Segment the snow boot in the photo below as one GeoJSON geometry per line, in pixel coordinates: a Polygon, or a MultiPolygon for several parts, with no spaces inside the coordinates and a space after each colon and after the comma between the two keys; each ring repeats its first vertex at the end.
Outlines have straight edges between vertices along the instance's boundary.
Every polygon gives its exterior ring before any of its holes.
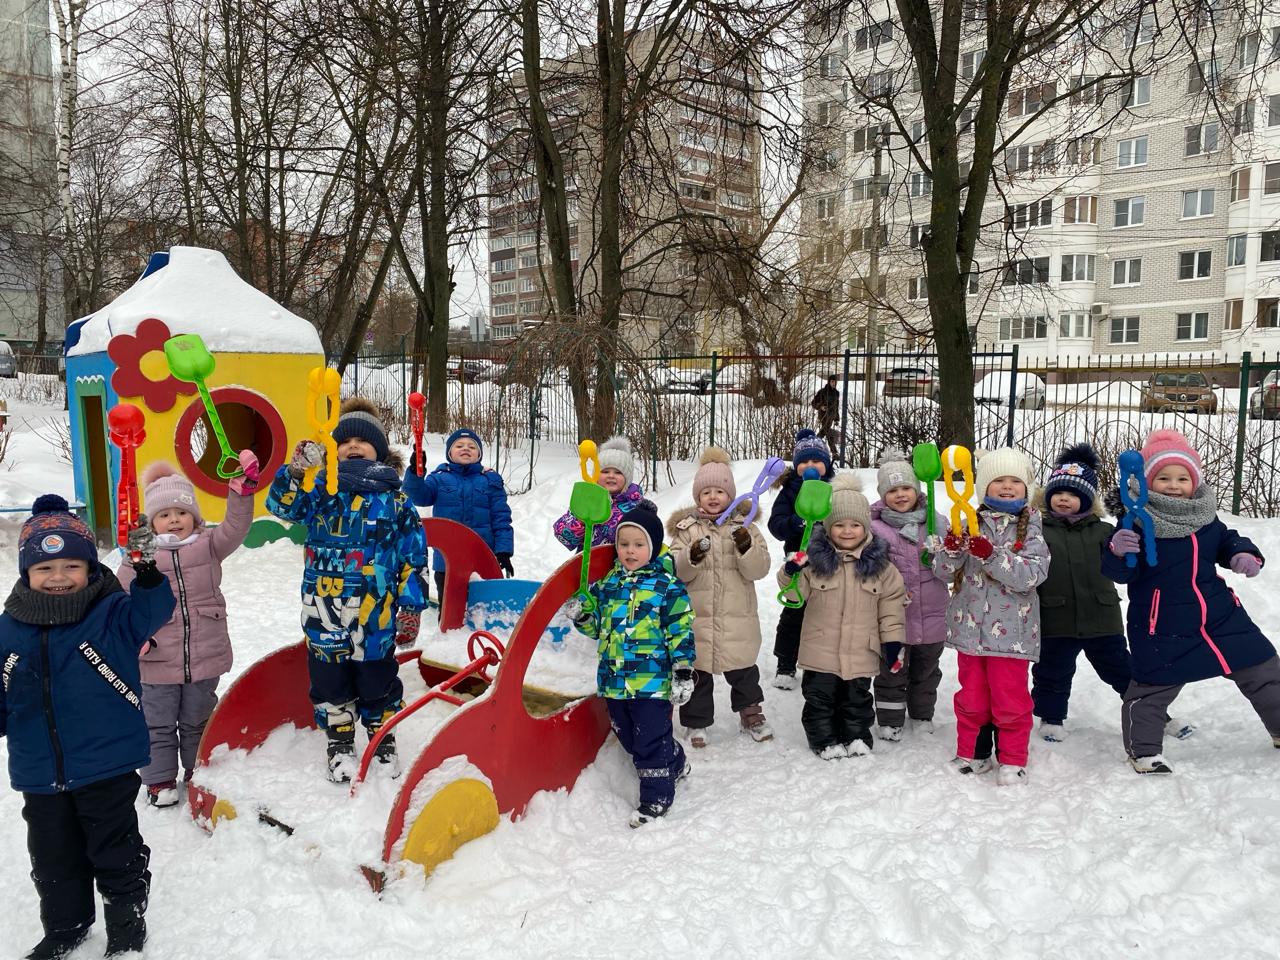
{"type": "Polygon", "coordinates": [[[393,779],[400,776],[401,770],[398,758],[397,746],[394,734],[389,733],[378,745],[374,754],[374,759],[393,779]]]}
{"type": "Polygon", "coordinates": [[[162,783],[147,785],[147,801],[149,805],[158,808],[166,808],[178,805],[179,801],[179,793],[176,781],[169,781],[162,783]]]}
{"type": "Polygon", "coordinates": [[[90,925],[70,930],[46,933],[42,940],[25,956],[27,960],[62,960],[76,950],[89,937],[90,925]]]}
{"type": "Polygon", "coordinates": [[[794,672],[786,672],[780,671],[776,674],[772,684],[774,688],[782,690],[794,690],[799,686],[799,682],[794,672]]]}
{"type": "Polygon", "coordinates": [[[813,751],[822,759],[828,761],[847,757],[849,755],[844,744],[831,744],[823,748],[813,751]]]}
{"type": "Polygon", "coordinates": [[[900,726],[888,726],[882,725],[877,728],[877,736],[881,741],[890,742],[897,742],[901,741],[903,734],[903,728],[900,726]]]}
{"type": "Polygon", "coordinates": [[[744,707],[739,713],[741,727],[744,732],[748,733],[755,742],[762,742],[772,740],[774,735],[771,727],[765,717],[762,706],[758,704],[744,707]]]}
{"type": "Polygon", "coordinates": [[[335,783],[349,783],[355,771],[357,762],[354,749],[355,729],[354,722],[348,719],[327,727],[327,736],[328,778],[335,783]]]}
{"type": "Polygon", "coordinates": [[[865,741],[861,739],[856,739],[844,745],[845,755],[849,757],[871,756],[872,752],[872,747],[865,741]]]}
{"type": "Polygon", "coordinates": [[[1041,720],[1038,725],[1037,732],[1045,742],[1054,743],[1060,743],[1065,741],[1068,735],[1063,724],[1041,720]]]}
{"type": "Polygon", "coordinates": [[[653,803],[646,803],[638,806],[629,819],[629,826],[634,829],[665,815],[668,807],[653,803]]]}
{"type": "Polygon", "coordinates": [[[105,957],[109,958],[142,951],[147,938],[147,932],[145,920],[141,915],[127,920],[107,925],[108,942],[105,957]]]}
{"type": "Polygon", "coordinates": [[[994,764],[990,757],[973,759],[956,756],[949,763],[950,768],[953,772],[963,775],[979,775],[993,770],[994,764]]]}
{"type": "Polygon", "coordinates": [[[1276,749],[1280,749],[1280,735],[1275,735],[1277,736],[1272,736],[1273,745],[1276,749]]]}
{"type": "Polygon", "coordinates": [[[709,728],[692,728],[686,727],[685,732],[690,747],[697,749],[701,749],[707,747],[710,741],[709,728]]]}
{"type": "Polygon", "coordinates": [[[931,720],[912,720],[912,728],[921,733],[931,735],[935,732],[933,721],[931,720]]]}
{"type": "Polygon", "coordinates": [[[1182,721],[1169,717],[1166,721],[1164,732],[1168,735],[1180,740],[1184,740],[1189,738],[1196,732],[1197,728],[1194,724],[1182,721]]]}
{"type": "Polygon", "coordinates": [[[1173,773],[1172,769],[1165,761],[1162,755],[1157,754],[1153,756],[1136,758],[1130,757],[1129,762],[1133,769],[1140,774],[1147,774],[1168,775],[1173,773]]]}
{"type": "Polygon", "coordinates": [[[1027,781],[1028,775],[1025,767],[1007,764],[1000,764],[997,776],[997,784],[1000,786],[1009,786],[1022,784],[1027,781]]]}

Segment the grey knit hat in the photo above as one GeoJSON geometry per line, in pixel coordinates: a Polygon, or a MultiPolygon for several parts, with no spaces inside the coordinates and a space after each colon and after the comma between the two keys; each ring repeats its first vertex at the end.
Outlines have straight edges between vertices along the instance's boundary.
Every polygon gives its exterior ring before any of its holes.
{"type": "Polygon", "coordinates": [[[921,485],[906,454],[899,450],[889,449],[882,454],[877,475],[877,492],[881,499],[893,488],[903,486],[913,487],[918,493],[922,490],[921,485]]]}

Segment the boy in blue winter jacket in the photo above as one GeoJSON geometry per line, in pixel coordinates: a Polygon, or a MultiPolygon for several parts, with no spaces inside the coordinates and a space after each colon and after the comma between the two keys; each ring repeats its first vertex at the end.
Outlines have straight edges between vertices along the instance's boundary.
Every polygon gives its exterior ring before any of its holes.
{"type": "MultiPolygon", "coordinates": [[[[414,644],[427,594],[419,572],[426,564],[426,541],[419,517],[400,487],[401,458],[391,451],[374,405],[360,397],[345,400],[333,436],[338,445],[338,462],[326,468],[338,470],[337,493],[327,494],[325,471],[320,471],[310,492],[301,488],[306,469],[324,464],[324,449],[314,441],[299,442],[289,463],[281,467],[268,491],[267,508],[283,520],[308,525],[302,585],[302,624],[307,643],[310,692],[318,725],[326,729],[329,778],[336,783],[349,782],[355,766],[355,722],[358,715],[372,741],[385,721],[403,706],[403,691],[394,649],[414,644]]],[[[376,757],[394,776],[399,771],[393,734],[380,741],[376,757]]]]}
{"type": "MultiPolygon", "coordinates": [[[[511,514],[503,479],[499,473],[482,465],[483,445],[478,435],[472,430],[461,428],[449,435],[446,441],[446,461],[421,478],[411,464],[404,476],[404,492],[417,507],[432,507],[432,516],[456,521],[469,527],[481,537],[493,552],[506,576],[514,576],[512,562],[514,541],[511,514]]],[[[443,554],[437,549],[431,557],[438,597],[443,598],[445,567],[443,554]]]]}
{"type": "Polygon", "coordinates": [[[129,536],[129,547],[139,553],[132,590],[126,595],[114,574],[99,563],[92,533],[59,496],[48,495],[38,498],[20,536],[19,577],[0,616],[0,736],[7,737],[11,785],[24,795],[23,816],[28,825],[28,842],[44,937],[26,957],[42,960],[65,957],[87,939],[95,918],[93,886],[97,881],[107,927],[107,957],[142,949],[146,939],[145,913],[150,881],[149,850],[140,836],[135,803],[141,784],[137,769],[149,763],[149,732],[141,710],[139,653],[172,614],[176,603],[167,581],[155,565],[155,535],[144,515],[129,536]]]}

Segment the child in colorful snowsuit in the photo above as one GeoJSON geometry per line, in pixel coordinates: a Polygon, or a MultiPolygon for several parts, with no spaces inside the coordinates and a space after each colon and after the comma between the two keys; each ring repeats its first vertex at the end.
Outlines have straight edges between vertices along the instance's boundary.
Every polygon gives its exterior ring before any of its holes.
{"type": "MultiPolygon", "coordinates": [[[[163,460],[150,465],[142,472],[143,504],[158,540],[157,565],[173,586],[177,607],[174,618],[154,634],[154,644],[141,656],[142,702],[150,737],[151,762],[141,772],[149,804],[162,808],[178,805],[179,759],[187,781],[191,778],[201,736],[218,698],[216,692],[219,680],[232,667],[232,649],[228,633],[226,601],[220,589],[223,561],[243,543],[253,519],[253,497],[258,485],[258,461],[252,451],[244,450],[238,458],[245,474],[230,480],[224,521],[212,528],[205,525],[192,483],[163,460]]],[[[132,570],[126,567],[118,575],[126,590],[132,581],[132,570]]]]}
{"type": "Polygon", "coordinates": [[[759,742],[773,738],[762,707],[764,697],[757,662],[761,644],[755,583],[769,572],[770,562],[767,547],[756,525],[743,523],[749,506],[743,503],[723,525],[717,522],[737,494],[728,454],[717,447],[706,448],[693,481],[694,505],[677,511],[666,521],[676,573],[686,584],[696,617],[694,623],[696,653],[693,699],[680,708],[680,719],[691,747],[706,747],[714,718],[713,675],[722,674],[730,685],[730,708],[739,715],[741,728],[759,742]]]}
{"type": "Polygon", "coordinates": [[[1033,705],[1027,686],[1028,666],[1040,656],[1039,600],[1035,589],[1047,577],[1049,558],[1040,512],[1029,504],[1033,483],[1027,456],[1011,448],[1001,448],[978,458],[976,484],[984,499],[978,510],[980,536],[973,538],[949,534],[930,543],[936,572],[953,580],[953,595],[948,605],[948,645],[956,649],[960,687],[953,700],[957,724],[957,756],[951,763],[960,774],[982,773],[991,769],[991,759],[979,757],[978,741],[981,728],[992,723],[998,732],[999,784],[1012,785],[1025,781],[1028,747],[1033,721],[1033,705]]]}
{"type": "MultiPolygon", "coordinates": [[[[427,563],[425,534],[415,509],[400,488],[403,462],[390,448],[375,406],[360,397],[344,401],[333,436],[338,446],[338,463],[325,466],[338,471],[337,493],[327,494],[325,469],[317,475],[311,491],[301,489],[305,470],[324,464],[324,449],[313,440],[299,443],[290,462],[280,468],[270,488],[266,507],[283,520],[308,525],[302,585],[302,625],[307,643],[310,692],[318,724],[327,731],[329,778],[338,783],[348,782],[355,769],[355,723],[358,715],[372,741],[386,719],[403,706],[395,649],[415,642],[427,593],[419,572],[427,563]]],[[[381,740],[376,757],[393,775],[399,771],[393,734],[381,740]]]]}
{"type": "Polygon", "coordinates": [[[693,613],[685,586],[676,575],[670,554],[663,547],[663,524],[651,502],[644,501],[625,515],[617,529],[617,561],[607,574],[589,588],[596,605],[592,613],[582,614],[575,600],[567,607],[579,630],[598,641],[598,693],[604,699],[614,733],[635,764],[640,784],[639,804],[629,821],[635,828],[665,814],[674,800],[675,783],[688,774],[684,751],[673,737],[672,706],[686,704],[694,691],[693,613]]]}
{"type": "MultiPolygon", "coordinates": [[[[419,478],[413,464],[406,470],[403,483],[404,492],[417,507],[432,507],[432,516],[456,521],[469,527],[481,537],[493,552],[506,576],[514,576],[512,561],[514,546],[511,514],[502,475],[482,465],[483,445],[479,436],[472,430],[460,428],[446,438],[446,461],[424,476],[419,478]]],[[[443,554],[435,549],[432,562],[438,598],[443,598],[445,567],[443,554]]]]}
{"type": "Polygon", "coordinates": [[[807,553],[793,553],[778,574],[779,585],[787,586],[793,574],[801,573],[797,585],[806,607],[797,662],[804,671],[801,686],[805,701],[801,717],[810,749],[824,760],[868,755],[873,747],[872,728],[875,719],[871,683],[881,670],[883,646],[904,643],[904,580],[891,561],[889,544],[872,533],[869,505],[854,474],[843,474],[833,479],[832,511],[812,535],[807,553]]]}
{"type": "MultiPolygon", "coordinates": [[[[891,561],[905,580],[905,643],[897,657],[892,650],[886,650],[882,666],[873,683],[879,738],[891,742],[900,741],[907,716],[917,728],[930,732],[942,673],[940,662],[946,639],[946,609],[949,598],[947,582],[936,574],[924,551],[928,527],[927,500],[904,453],[893,451],[885,453],[877,474],[877,490],[881,498],[870,506],[871,530],[888,544],[891,561]]],[[[935,514],[935,530],[945,529],[945,521],[935,514]]]]}
{"type": "Polygon", "coordinates": [[[1101,555],[1104,575],[1128,587],[1127,635],[1132,657],[1132,681],[1122,697],[1121,728],[1130,763],[1139,774],[1168,774],[1173,771],[1161,755],[1167,709],[1186,683],[1223,675],[1231,679],[1257,712],[1276,747],[1280,748],[1280,657],[1215,569],[1220,565],[1249,578],[1257,575],[1265,562],[1257,546],[1218,519],[1215,491],[1202,481],[1202,460],[1180,432],[1163,429],[1152,432],[1142,450],[1150,495],[1147,506],[1156,536],[1156,565],[1148,565],[1138,520],[1136,530],[1118,529],[1101,555]],[[1126,565],[1129,554],[1138,557],[1134,567],[1126,565]]]}
{"type": "MultiPolygon", "coordinates": [[[[812,469],[818,473],[818,479],[830,482],[834,473],[830,451],[825,441],[808,428],[797,432],[792,454],[792,467],[777,480],[780,488],[772,506],[767,526],[773,537],[783,542],[784,550],[788,555],[799,549],[806,522],[795,513],[795,500],[807,472],[812,469]]],[[[795,689],[798,684],[796,677],[797,660],[805,609],[784,607],[780,614],[775,634],[774,654],[777,664],[773,687],[786,690],[795,689]]]]}
{"type": "Polygon", "coordinates": [[[145,914],[150,883],[149,851],[140,834],[135,803],[141,782],[136,770],[148,764],[148,734],[140,699],[139,651],[172,614],[175,602],[168,582],[155,564],[155,536],[143,516],[127,542],[139,554],[132,589],[126,594],[115,575],[99,563],[92,533],[58,495],[38,497],[20,535],[19,577],[0,616],[0,736],[7,737],[11,787],[23,793],[33,880],[37,891],[44,937],[27,956],[39,960],[66,957],[87,938],[95,919],[93,888],[96,880],[107,926],[107,957],[142,949],[146,939],[145,914]]]}
{"type": "MultiPolygon", "coordinates": [[[[610,492],[612,503],[612,512],[608,521],[593,528],[592,547],[614,543],[618,525],[622,518],[644,500],[644,492],[633,480],[635,473],[634,459],[629,440],[615,435],[598,448],[599,476],[597,482],[610,492]]],[[[566,512],[555,523],[553,528],[555,536],[570,551],[582,551],[585,526],[570,512],[566,512]]]]}

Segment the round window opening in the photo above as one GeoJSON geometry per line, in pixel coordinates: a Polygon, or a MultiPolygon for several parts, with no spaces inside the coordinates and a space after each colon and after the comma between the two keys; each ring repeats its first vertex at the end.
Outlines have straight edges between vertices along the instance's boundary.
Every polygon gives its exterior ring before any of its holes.
{"type": "MultiPolygon", "coordinates": [[[[233,455],[246,448],[258,455],[262,478],[270,478],[282,463],[286,440],[285,428],[279,414],[268,400],[253,392],[239,388],[215,388],[209,393],[222,424],[233,455]]],[[[226,495],[227,485],[217,472],[222,453],[202,401],[197,399],[182,413],[175,435],[176,452],[182,469],[195,486],[208,493],[221,497],[226,495]]]]}

